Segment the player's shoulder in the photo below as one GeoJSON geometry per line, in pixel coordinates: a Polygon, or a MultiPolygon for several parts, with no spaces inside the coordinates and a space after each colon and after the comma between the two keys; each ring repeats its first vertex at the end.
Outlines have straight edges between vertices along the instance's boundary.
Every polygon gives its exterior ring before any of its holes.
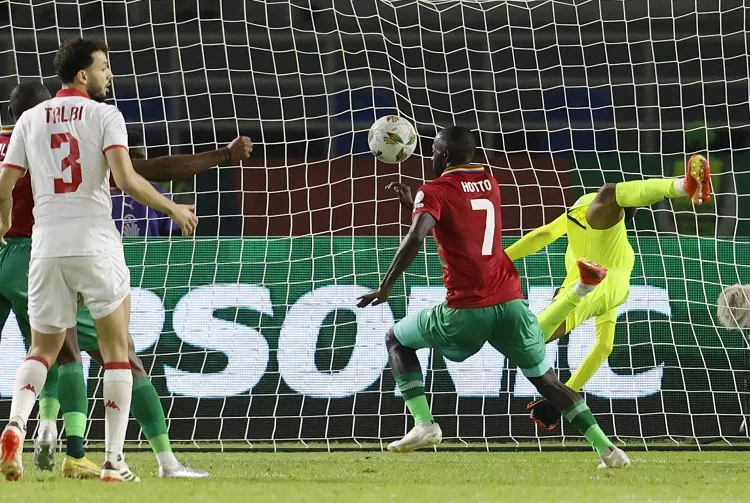
{"type": "Polygon", "coordinates": [[[122,117],[122,114],[116,106],[102,102],[97,102],[93,100],[89,100],[85,106],[91,111],[91,113],[98,117],[105,118],[114,119],[122,117]]]}
{"type": "Polygon", "coordinates": [[[35,121],[41,120],[42,118],[46,118],[46,109],[49,105],[50,100],[45,100],[23,112],[12,129],[15,131],[19,131],[24,128],[28,124],[35,121]]]}

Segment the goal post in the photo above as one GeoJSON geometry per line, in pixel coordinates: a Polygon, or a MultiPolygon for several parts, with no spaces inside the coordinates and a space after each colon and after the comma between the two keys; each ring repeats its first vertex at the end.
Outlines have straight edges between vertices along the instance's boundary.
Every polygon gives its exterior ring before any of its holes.
{"type": "MultiPolygon", "coordinates": [[[[179,201],[196,202],[200,220],[197,238],[124,237],[133,290],[132,336],[162,400],[173,440],[198,445],[321,444],[329,449],[341,443],[381,448],[386,440],[403,435],[412,424],[388,367],[384,334],[399,318],[444,300],[439,256],[431,237],[384,305],[357,310],[355,298],[379,284],[411,220],[384,186],[398,180],[415,188],[431,178],[431,141],[438,129],[457,123],[475,131],[479,146],[476,159],[490,168],[502,187],[504,244],[560,215],[576,198],[608,182],[679,175],[689,154],[703,152],[712,165],[715,202],[699,209],[672,201],[639,210],[628,232],[637,255],[629,300],[621,307],[613,353],[584,389],[586,399],[607,435],[634,442],[723,439],[730,446],[747,414],[747,342],[740,331],[721,328],[716,313],[717,298],[725,285],[750,284],[750,201],[743,188],[750,186],[750,129],[748,122],[747,6],[740,0],[713,2],[520,1],[335,0],[218,2],[49,2],[31,7],[27,0],[12,0],[0,6],[0,121],[6,127],[9,90],[20,81],[41,78],[53,89],[57,86],[51,60],[62,38],[94,34],[107,40],[115,79],[111,102],[143,136],[150,157],[218,148],[242,133],[255,141],[252,159],[241,166],[225,166],[167,186],[179,201]],[[384,114],[397,114],[414,123],[420,137],[416,154],[399,166],[377,163],[366,147],[369,126],[384,114]]],[[[460,364],[424,349],[418,352],[432,409],[448,441],[487,447],[496,444],[541,446],[578,436],[566,423],[554,433],[542,432],[527,419],[526,404],[536,397],[532,386],[505,357],[488,347],[460,364]]],[[[547,306],[564,276],[565,239],[517,263],[531,307],[537,313],[547,306]]],[[[572,375],[596,338],[591,320],[546,349],[562,380],[572,375]]],[[[8,414],[14,373],[24,354],[23,341],[11,314],[0,341],[0,416],[8,414]]],[[[86,360],[91,407],[89,441],[104,439],[101,369],[86,360]]],[[[134,421],[127,440],[144,441],[134,421]]]]}

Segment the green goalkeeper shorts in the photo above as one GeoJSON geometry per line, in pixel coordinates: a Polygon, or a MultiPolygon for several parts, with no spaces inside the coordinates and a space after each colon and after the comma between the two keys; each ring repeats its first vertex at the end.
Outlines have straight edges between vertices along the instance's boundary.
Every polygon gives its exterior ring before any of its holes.
{"type": "Polygon", "coordinates": [[[395,335],[401,344],[414,349],[433,348],[449,360],[459,362],[465,360],[479,351],[487,341],[496,349],[503,354],[528,377],[539,377],[551,368],[547,359],[543,335],[536,318],[529,308],[527,300],[517,299],[502,304],[481,308],[460,309],[450,308],[444,303],[405,317],[394,326],[395,335]]]}
{"type": "Polygon", "coordinates": [[[28,276],[30,260],[31,238],[6,238],[7,246],[0,245],[0,330],[4,326],[11,310],[13,311],[27,347],[31,344],[31,335],[28,314],[28,276]]]}

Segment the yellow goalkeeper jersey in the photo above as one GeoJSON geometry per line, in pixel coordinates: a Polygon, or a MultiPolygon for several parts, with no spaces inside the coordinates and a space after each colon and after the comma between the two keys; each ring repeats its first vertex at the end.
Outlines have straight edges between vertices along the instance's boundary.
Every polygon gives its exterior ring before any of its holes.
{"type": "Polygon", "coordinates": [[[587,258],[611,270],[631,273],[634,266],[634,251],[627,237],[627,230],[623,219],[613,227],[603,230],[591,229],[587,221],[586,216],[590,203],[596,198],[596,193],[589,193],[578,199],[566,214],[566,227],[569,243],[566,255],[566,270],[576,269],[575,263],[578,258],[587,258]]]}
{"type": "Polygon", "coordinates": [[[634,251],[628,240],[624,219],[612,227],[604,230],[591,229],[586,218],[587,211],[597,193],[589,193],[581,197],[563,214],[552,222],[528,233],[506,250],[509,257],[514,261],[537,252],[564,235],[568,234],[568,246],[566,252],[566,269],[570,276],[577,275],[576,261],[581,258],[587,258],[613,271],[630,274],[634,265],[634,251]]]}

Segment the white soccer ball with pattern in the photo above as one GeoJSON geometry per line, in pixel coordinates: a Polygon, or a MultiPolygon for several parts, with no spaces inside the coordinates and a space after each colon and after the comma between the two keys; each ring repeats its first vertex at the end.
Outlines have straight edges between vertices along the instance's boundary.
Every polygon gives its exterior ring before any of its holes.
{"type": "Polygon", "coordinates": [[[402,162],[409,158],[414,152],[417,144],[417,135],[414,126],[408,121],[398,116],[393,115],[389,115],[380,118],[371,126],[368,137],[368,143],[371,151],[376,158],[386,163],[393,164],[402,162]]]}

